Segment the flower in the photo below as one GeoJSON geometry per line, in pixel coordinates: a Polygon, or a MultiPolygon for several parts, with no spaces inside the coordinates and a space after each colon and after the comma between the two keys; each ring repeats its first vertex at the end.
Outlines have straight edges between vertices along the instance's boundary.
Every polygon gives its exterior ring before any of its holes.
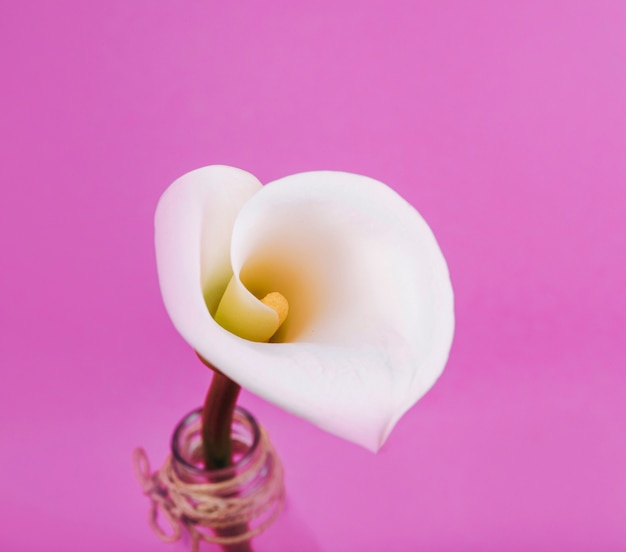
{"type": "Polygon", "coordinates": [[[453,295],[446,262],[429,227],[415,209],[386,185],[364,176],[340,172],[322,171],[296,174],[262,185],[252,174],[228,166],[209,166],[190,172],[174,182],[160,198],[155,217],[155,241],[159,281],[165,306],[175,327],[198,354],[243,387],[330,432],[377,452],[398,420],[432,386],[445,367],[454,332],[453,295]],[[252,333],[243,338],[222,328],[214,318],[227,287],[236,297],[238,317],[252,333]],[[268,343],[277,314],[258,299],[276,290],[289,300],[289,316],[268,343]],[[269,325],[264,335],[253,335],[256,329],[269,325]]]}

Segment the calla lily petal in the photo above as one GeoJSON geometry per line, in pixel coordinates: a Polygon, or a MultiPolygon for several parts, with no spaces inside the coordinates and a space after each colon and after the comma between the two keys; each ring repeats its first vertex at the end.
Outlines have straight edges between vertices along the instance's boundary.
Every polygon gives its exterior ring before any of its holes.
{"type": "MultiPolygon", "coordinates": [[[[202,192],[199,182],[205,175],[196,172],[187,185],[184,176],[164,194],[157,211],[157,255],[160,283],[168,312],[179,332],[198,353],[244,387],[335,434],[373,450],[378,450],[399,418],[433,385],[445,366],[453,336],[454,323],[452,290],[445,260],[430,229],[415,209],[388,187],[370,178],[341,172],[309,172],[290,176],[260,187],[250,186],[228,205],[240,205],[235,217],[224,217],[223,231],[231,245],[227,271],[223,256],[207,252],[213,246],[208,239],[199,248],[198,224],[190,224],[189,211],[207,216],[225,212],[221,202],[229,192],[202,192]],[[215,322],[211,308],[219,302],[228,282],[226,273],[254,307],[256,299],[277,290],[289,301],[289,317],[269,343],[250,342],[229,332],[215,322]],[[180,248],[164,247],[159,236],[179,236],[180,248]],[[207,274],[200,286],[197,273],[207,274]],[[211,263],[203,258],[210,253],[211,263]]],[[[213,173],[205,186],[216,189],[221,187],[213,173]]],[[[233,188],[224,177],[223,189],[233,188]]]]}
{"type": "Polygon", "coordinates": [[[201,327],[214,322],[212,317],[233,274],[230,259],[231,235],[235,220],[244,203],[263,187],[253,175],[241,170],[224,166],[209,166],[190,172],[175,181],[162,195],[155,216],[155,240],[157,268],[162,295],[167,310],[176,328],[184,336],[189,325],[197,324],[201,327]]]}

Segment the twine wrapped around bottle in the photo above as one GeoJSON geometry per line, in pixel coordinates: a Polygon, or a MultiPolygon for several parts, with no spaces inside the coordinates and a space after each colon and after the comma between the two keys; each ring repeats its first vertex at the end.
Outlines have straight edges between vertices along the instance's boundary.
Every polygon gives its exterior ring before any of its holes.
{"type": "Polygon", "coordinates": [[[144,493],[151,501],[149,522],[156,535],[163,541],[172,542],[180,540],[184,528],[188,531],[192,542],[192,552],[197,552],[201,541],[225,545],[246,542],[266,529],[280,513],[284,502],[283,468],[264,429],[260,428],[259,454],[254,456],[244,470],[227,479],[202,482],[188,482],[181,478],[175,467],[173,458],[169,454],[160,470],[151,473],[148,457],[144,449],[138,447],[133,454],[133,462],[136,476],[144,493]],[[240,489],[244,488],[266,464],[270,455],[274,467],[267,473],[262,485],[253,486],[250,492],[240,493],[240,489]],[[165,517],[172,531],[165,531],[159,521],[159,516],[165,517]],[[234,527],[237,531],[228,531],[234,527]]]}

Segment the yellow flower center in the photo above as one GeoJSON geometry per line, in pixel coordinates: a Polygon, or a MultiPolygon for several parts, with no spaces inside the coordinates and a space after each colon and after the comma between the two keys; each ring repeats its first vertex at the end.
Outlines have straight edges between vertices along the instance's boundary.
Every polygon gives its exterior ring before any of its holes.
{"type": "Polygon", "coordinates": [[[221,299],[214,316],[217,323],[227,330],[241,338],[258,342],[268,342],[288,316],[289,304],[286,298],[280,293],[275,291],[267,294],[260,301],[249,293],[234,276],[230,281],[221,299]]]}
{"type": "Polygon", "coordinates": [[[279,328],[286,319],[288,315],[289,309],[289,304],[287,300],[281,293],[277,292],[271,292],[264,297],[261,301],[262,303],[271,308],[277,313],[279,321],[279,328]]]}

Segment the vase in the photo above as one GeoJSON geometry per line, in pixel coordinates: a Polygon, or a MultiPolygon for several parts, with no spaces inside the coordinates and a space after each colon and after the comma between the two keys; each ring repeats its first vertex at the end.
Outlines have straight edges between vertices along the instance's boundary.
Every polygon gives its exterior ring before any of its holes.
{"type": "Polygon", "coordinates": [[[144,452],[135,458],[136,471],[145,493],[152,500],[151,525],[161,540],[179,543],[171,551],[212,552],[316,552],[319,548],[306,524],[302,522],[286,499],[282,464],[266,432],[249,412],[237,406],[231,429],[232,465],[223,469],[205,470],[203,463],[201,425],[201,409],[194,410],[182,419],[176,427],[171,440],[171,454],[159,471],[149,476],[149,465],[144,452]]]}

